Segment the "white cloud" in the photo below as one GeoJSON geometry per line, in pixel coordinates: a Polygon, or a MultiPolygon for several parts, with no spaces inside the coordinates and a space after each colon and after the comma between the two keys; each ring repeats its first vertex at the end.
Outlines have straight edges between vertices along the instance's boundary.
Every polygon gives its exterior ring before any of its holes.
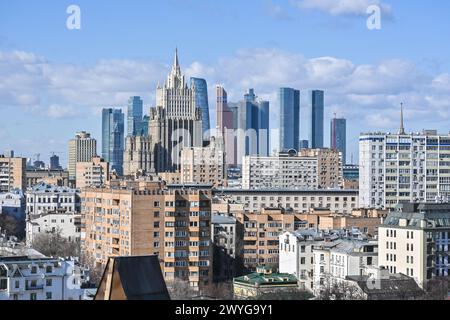
{"type": "Polygon", "coordinates": [[[367,8],[372,5],[378,5],[381,9],[384,14],[391,15],[392,11],[391,6],[379,0],[291,0],[292,4],[297,7],[301,9],[313,10],[317,10],[335,16],[363,16],[367,15],[367,8]]]}

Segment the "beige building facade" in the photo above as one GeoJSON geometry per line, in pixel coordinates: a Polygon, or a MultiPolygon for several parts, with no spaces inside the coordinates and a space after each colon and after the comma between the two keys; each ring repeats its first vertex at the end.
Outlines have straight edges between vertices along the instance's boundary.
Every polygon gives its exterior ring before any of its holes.
{"type": "Polygon", "coordinates": [[[13,189],[20,189],[24,191],[26,190],[26,159],[17,157],[7,157],[3,155],[0,155],[0,192],[3,193],[9,192],[13,189]]]}
{"type": "Polygon", "coordinates": [[[99,157],[93,157],[92,161],[86,162],[78,162],[76,165],[76,187],[80,189],[87,187],[100,187],[108,184],[110,179],[109,172],[109,163],[99,157]]]}

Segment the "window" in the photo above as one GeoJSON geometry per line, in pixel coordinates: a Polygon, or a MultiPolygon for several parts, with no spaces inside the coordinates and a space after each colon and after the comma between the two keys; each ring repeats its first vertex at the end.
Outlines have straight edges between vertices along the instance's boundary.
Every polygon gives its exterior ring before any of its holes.
{"type": "Polygon", "coordinates": [[[31,269],[31,274],[36,274],[37,272],[37,267],[36,266],[32,266],[31,269]]]}
{"type": "Polygon", "coordinates": [[[30,300],[34,300],[32,301],[37,300],[37,294],[35,293],[31,293],[30,296],[30,300]]]}
{"type": "Polygon", "coordinates": [[[46,273],[52,273],[53,271],[53,270],[52,266],[46,266],[46,273]]]}
{"type": "Polygon", "coordinates": [[[52,279],[46,279],[46,285],[47,287],[51,287],[52,285],[52,279]]]}
{"type": "Polygon", "coordinates": [[[160,212],[159,211],[155,211],[154,214],[154,218],[159,218],[160,216],[160,212]]]}
{"type": "Polygon", "coordinates": [[[46,292],[46,298],[47,300],[51,300],[52,298],[52,292],[46,292]]]}

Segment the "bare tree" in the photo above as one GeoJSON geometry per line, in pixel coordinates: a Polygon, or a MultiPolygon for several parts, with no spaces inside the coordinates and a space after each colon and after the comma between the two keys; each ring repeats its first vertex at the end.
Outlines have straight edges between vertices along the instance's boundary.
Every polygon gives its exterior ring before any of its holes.
{"type": "Polygon", "coordinates": [[[358,286],[358,285],[351,283],[347,281],[333,278],[331,275],[326,275],[324,279],[324,283],[321,287],[320,293],[317,298],[320,300],[361,300],[365,299],[364,295],[358,286]]]}
{"type": "Polygon", "coordinates": [[[199,292],[194,290],[190,286],[188,281],[177,278],[176,277],[173,281],[167,282],[167,287],[172,300],[191,300],[200,294],[199,293],[199,292]]]}
{"type": "Polygon", "coordinates": [[[92,286],[98,287],[102,278],[104,272],[104,268],[105,267],[100,264],[96,263],[95,258],[91,255],[82,250],[80,256],[80,264],[85,267],[89,268],[89,281],[92,286]]]}
{"type": "Polygon", "coordinates": [[[18,237],[19,239],[23,239],[25,235],[25,223],[22,221],[20,221],[13,216],[8,215],[4,214],[0,214],[0,230],[1,230],[7,234],[5,235],[18,237]]]}
{"type": "Polygon", "coordinates": [[[443,300],[447,298],[449,293],[450,293],[450,279],[447,277],[436,277],[428,282],[425,289],[425,293],[422,299],[427,300],[443,300]]]}
{"type": "Polygon", "coordinates": [[[31,247],[36,250],[47,256],[58,257],[79,257],[80,253],[80,247],[79,243],[73,242],[62,236],[60,228],[54,232],[48,233],[42,233],[35,236],[32,242],[31,247]]]}

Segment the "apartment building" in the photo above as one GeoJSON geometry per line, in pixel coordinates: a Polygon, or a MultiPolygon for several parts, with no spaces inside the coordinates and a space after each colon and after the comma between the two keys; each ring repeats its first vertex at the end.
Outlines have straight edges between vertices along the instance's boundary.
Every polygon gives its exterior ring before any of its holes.
{"type": "Polygon", "coordinates": [[[242,274],[243,270],[243,236],[244,232],[242,223],[238,222],[236,218],[223,214],[213,214],[212,219],[211,238],[213,242],[213,252],[214,256],[213,263],[213,274],[214,282],[221,282],[230,280],[242,274]]]}
{"type": "Polygon", "coordinates": [[[66,187],[60,187],[43,183],[41,183],[31,188],[28,189],[26,193],[26,211],[27,215],[40,215],[45,213],[58,211],[73,212],[80,212],[80,201],[79,190],[66,187]]]}
{"type": "Polygon", "coordinates": [[[13,189],[19,189],[23,191],[26,189],[26,174],[25,176],[26,168],[26,159],[24,158],[13,157],[8,157],[4,155],[0,155],[0,193],[10,192],[13,189]]]}
{"type": "Polygon", "coordinates": [[[14,189],[9,192],[5,193],[0,193],[0,216],[1,214],[12,216],[19,220],[25,220],[25,211],[26,205],[25,196],[23,191],[19,189],[14,189]]]}
{"type": "Polygon", "coordinates": [[[243,158],[242,173],[242,185],[244,189],[316,189],[341,188],[343,183],[342,160],[342,155],[337,151],[329,149],[302,149],[299,154],[294,150],[279,153],[278,156],[265,157],[257,156],[247,156],[243,158]]]}
{"type": "Polygon", "coordinates": [[[188,183],[211,184],[215,187],[220,187],[225,185],[225,153],[223,139],[212,137],[210,143],[207,147],[194,147],[181,149],[181,162],[180,160],[181,167],[181,183],[184,184],[188,183]]]}
{"type": "Polygon", "coordinates": [[[359,208],[358,199],[358,190],[304,190],[282,189],[249,190],[239,189],[222,189],[213,191],[216,198],[220,198],[230,203],[238,204],[242,204],[245,211],[259,211],[265,208],[283,208],[287,210],[291,210],[296,213],[308,213],[311,209],[322,208],[330,210],[333,213],[350,214],[353,209],[359,208]]]}
{"type": "Polygon", "coordinates": [[[125,186],[104,189],[86,188],[82,193],[82,220],[85,227],[85,239],[82,245],[85,251],[96,260],[98,264],[104,265],[111,256],[158,255],[161,263],[164,276],[168,284],[177,278],[188,282],[192,288],[200,290],[212,282],[211,202],[211,189],[189,189],[177,188],[165,189],[159,181],[149,182],[142,183],[135,182],[125,186]]]}
{"type": "Polygon", "coordinates": [[[360,206],[371,208],[393,208],[400,202],[433,202],[437,199],[449,199],[450,195],[450,135],[440,135],[435,131],[407,134],[402,129],[398,134],[382,133],[361,134],[359,141],[360,153],[360,195],[360,206]]]}
{"type": "Polygon", "coordinates": [[[387,217],[379,229],[379,265],[384,267],[391,273],[402,273],[410,277],[414,278],[420,287],[424,288],[429,280],[439,277],[448,277],[450,264],[449,256],[450,240],[450,204],[431,203],[423,204],[401,203],[387,217]]]}
{"type": "Polygon", "coordinates": [[[83,131],[77,133],[74,139],[71,139],[68,144],[68,162],[69,180],[76,180],[76,164],[79,162],[86,162],[91,161],[92,158],[97,156],[97,143],[96,139],[92,138],[90,133],[83,131]]]}
{"type": "Polygon", "coordinates": [[[99,157],[93,157],[91,161],[85,162],[76,162],[76,187],[79,189],[92,186],[93,187],[100,187],[104,185],[109,183],[110,178],[109,171],[109,163],[99,157]]]}

